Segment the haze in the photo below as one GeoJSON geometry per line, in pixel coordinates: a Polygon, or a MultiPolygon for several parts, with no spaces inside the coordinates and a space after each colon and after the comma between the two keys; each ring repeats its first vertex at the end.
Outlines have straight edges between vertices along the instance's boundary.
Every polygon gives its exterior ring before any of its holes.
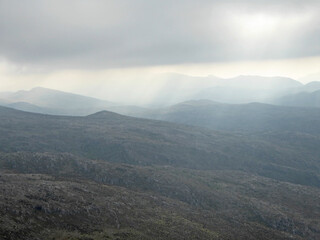
{"type": "MultiPolygon", "coordinates": [[[[67,5],[64,1],[10,1],[0,0],[0,91],[13,91],[40,86],[83,94],[113,101],[137,104],[150,102],[166,83],[157,81],[159,74],[168,73],[177,73],[192,76],[204,77],[208,75],[225,78],[235,77],[239,75],[281,76],[307,82],[318,80],[318,76],[311,78],[306,77],[320,72],[320,2],[311,0],[253,1],[244,0],[238,1],[122,1],[68,1],[67,5]]],[[[191,87],[200,88],[195,81],[191,87]]],[[[170,79],[170,83],[174,84],[174,79],[170,79]]],[[[177,91],[186,91],[183,87],[177,91]]]]}
{"type": "Polygon", "coordinates": [[[320,239],[320,0],[51,0],[0,0],[0,239],[9,240],[53,239],[58,240],[110,239],[125,240],[175,239],[192,240],[311,240],[320,239]]]}

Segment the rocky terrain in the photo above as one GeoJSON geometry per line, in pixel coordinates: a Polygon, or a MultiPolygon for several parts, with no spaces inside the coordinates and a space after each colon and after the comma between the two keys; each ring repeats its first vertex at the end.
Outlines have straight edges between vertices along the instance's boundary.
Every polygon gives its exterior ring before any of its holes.
{"type": "Polygon", "coordinates": [[[286,132],[297,135],[294,141],[282,141],[278,132],[265,132],[263,136],[259,133],[217,131],[165,122],[127,117],[109,112],[103,112],[85,117],[61,117],[28,113],[1,107],[0,122],[0,234],[3,239],[185,239],[318,239],[320,235],[320,215],[319,164],[315,140],[309,143],[308,154],[303,155],[297,144],[306,139],[306,133],[286,132]]]}

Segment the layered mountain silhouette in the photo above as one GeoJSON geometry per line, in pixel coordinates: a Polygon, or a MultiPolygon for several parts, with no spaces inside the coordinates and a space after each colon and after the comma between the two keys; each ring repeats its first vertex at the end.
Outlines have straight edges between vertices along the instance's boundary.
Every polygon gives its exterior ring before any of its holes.
{"type": "Polygon", "coordinates": [[[10,93],[6,93],[0,94],[0,99],[4,99],[5,101],[4,105],[15,108],[21,110],[36,112],[41,113],[53,114],[66,115],[85,115],[100,111],[105,109],[116,104],[106,101],[94,98],[66,92],[49,89],[45,88],[38,87],[32,89],[28,91],[21,91],[10,93]]]}
{"type": "MultiPolygon", "coordinates": [[[[315,90],[317,91],[305,92],[301,92],[284,96],[276,100],[275,103],[281,105],[290,106],[309,107],[320,107],[320,90],[315,90]]],[[[318,82],[317,84],[313,84],[317,87],[318,87],[318,82]]]]}
{"type": "Polygon", "coordinates": [[[316,123],[317,123],[320,118],[320,109],[314,109],[299,107],[290,107],[273,105],[260,103],[238,104],[228,104],[215,102],[208,100],[194,100],[177,104],[166,108],[146,110],[144,111],[130,114],[134,116],[152,119],[181,123],[196,126],[209,128],[217,130],[261,132],[262,131],[300,131],[312,133],[319,133],[320,129],[316,123]]]}
{"type": "Polygon", "coordinates": [[[211,76],[202,78],[173,74],[166,74],[157,80],[162,87],[151,102],[145,106],[124,105],[89,97],[43,88],[0,94],[0,180],[2,193],[0,197],[0,236],[9,239],[196,239],[318,239],[320,230],[319,224],[320,182],[320,112],[318,108],[318,81],[303,85],[293,79],[244,76],[232,79],[219,79],[211,76]]]}
{"type": "Polygon", "coordinates": [[[105,111],[84,117],[72,117],[43,115],[23,112],[7,108],[1,108],[0,115],[1,124],[0,151],[5,152],[31,151],[36,152],[67,152],[88,158],[105,160],[110,162],[125,163],[141,165],[168,165],[196,169],[225,169],[236,170],[243,169],[247,171],[269,176],[269,169],[274,168],[273,177],[277,179],[285,178],[281,171],[291,175],[287,180],[300,183],[320,186],[320,180],[317,172],[320,168],[318,160],[320,139],[319,129],[311,133],[307,128],[304,132],[303,126],[295,130],[277,127],[276,131],[271,128],[257,134],[215,131],[167,122],[133,118],[105,111]],[[291,138],[287,141],[283,141],[283,137],[291,138]]]}
{"type": "Polygon", "coordinates": [[[157,91],[146,94],[154,96],[142,105],[138,105],[125,99],[122,99],[123,104],[117,104],[113,102],[98,99],[60,91],[43,88],[35,88],[28,91],[20,91],[12,93],[0,93],[0,104],[22,110],[31,111],[41,113],[64,115],[75,115],[82,116],[94,113],[103,110],[109,110],[125,114],[129,114],[142,110],[147,107],[156,108],[167,107],[185,101],[205,99],[224,103],[241,104],[256,102],[280,105],[297,106],[318,106],[317,103],[312,102],[314,98],[312,93],[320,89],[320,85],[317,81],[304,85],[292,79],[277,77],[241,76],[230,79],[222,79],[211,76],[205,77],[193,77],[177,74],[163,74],[153,79],[153,84],[160,87],[157,91]],[[300,96],[300,93],[305,95],[300,96]]]}

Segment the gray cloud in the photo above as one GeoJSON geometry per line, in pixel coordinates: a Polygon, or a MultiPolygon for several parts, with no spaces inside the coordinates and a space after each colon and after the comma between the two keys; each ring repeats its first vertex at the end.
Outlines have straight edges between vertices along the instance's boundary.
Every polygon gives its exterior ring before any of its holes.
{"type": "Polygon", "coordinates": [[[112,1],[90,0],[46,0],[21,1],[15,0],[0,0],[0,56],[19,63],[58,67],[96,67],[100,68],[124,66],[191,63],[223,61],[286,58],[320,55],[320,6],[319,1],[306,0],[232,0],[220,1],[216,0],[206,1],[192,0],[164,0],[160,1],[146,0],[127,1],[123,0],[112,1]],[[250,22],[250,17],[259,14],[266,16],[274,16],[277,20],[273,27],[272,34],[259,36],[259,31],[253,36],[245,36],[247,30],[242,22],[242,18],[247,16],[250,22]]]}

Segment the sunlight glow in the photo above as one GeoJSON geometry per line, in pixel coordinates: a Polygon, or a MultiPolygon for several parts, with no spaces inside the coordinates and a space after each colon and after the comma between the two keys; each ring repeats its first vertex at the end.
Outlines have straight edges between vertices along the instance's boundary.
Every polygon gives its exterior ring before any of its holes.
{"type": "Polygon", "coordinates": [[[275,16],[266,14],[259,13],[259,14],[248,15],[244,15],[239,18],[239,22],[238,23],[240,27],[240,31],[241,31],[249,37],[263,37],[263,35],[266,35],[272,33],[276,28],[280,21],[280,19],[275,16]]]}

